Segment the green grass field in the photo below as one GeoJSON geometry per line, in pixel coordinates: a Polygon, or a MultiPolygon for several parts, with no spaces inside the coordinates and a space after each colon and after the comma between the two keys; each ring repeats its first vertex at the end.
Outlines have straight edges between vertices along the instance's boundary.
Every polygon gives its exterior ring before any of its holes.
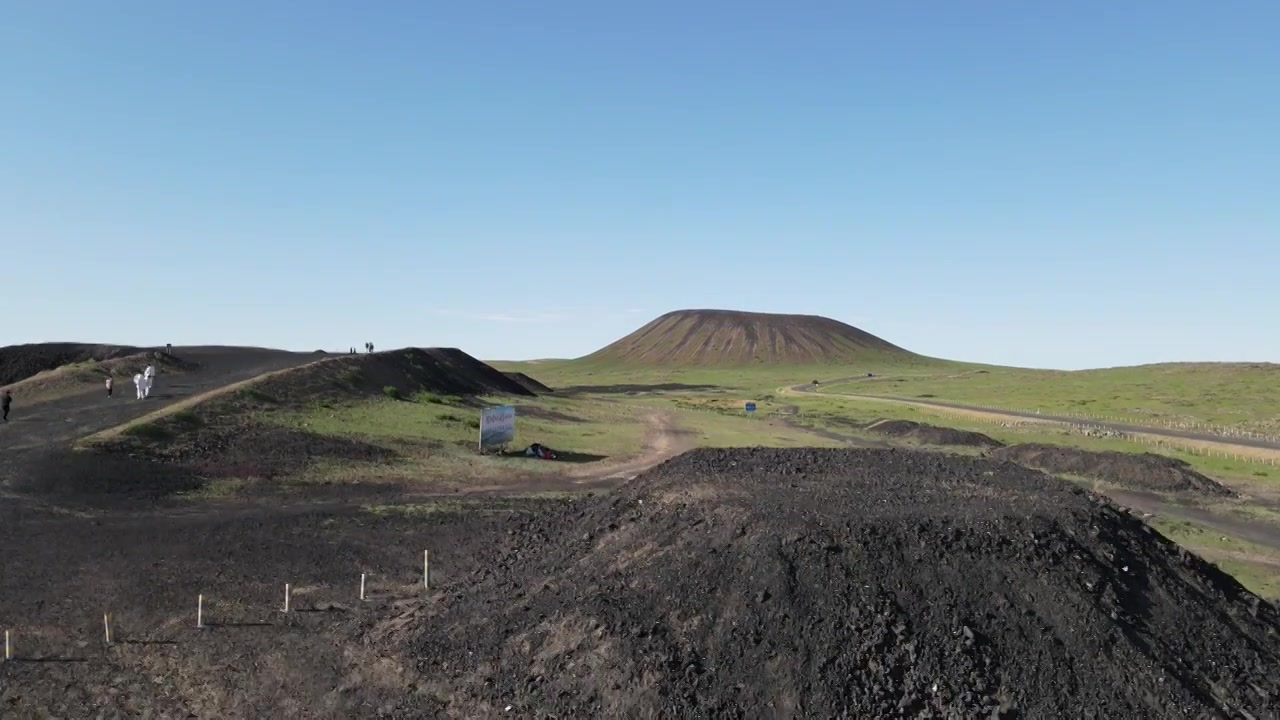
{"type": "Polygon", "coordinates": [[[1246,460],[1209,456],[1167,446],[1160,447],[1124,439],[1091,437],[1057,425],[1029,423],[1004,427],[996,421],[988,422],[939,409],[904,404],[818,394],[796,394],[782,396],[800,409],[799,420],[814,427],[855,434],[854,426],[863,426],[881,418],[903,419],[983,433],[1006,444],[1029,443],[1046,443],[1072,446],[1092,450],[1106,450],[1137,453],[1154,452],[1184,460],[1203,473],[1247,490],[1256,485],[1270,486],[1280,491],[1280,466],[1246,460]]]}
{"type": "Polygon", "coordinates": [[[1280,436],[1280,365],[1255,363],[1185,364],[1155,365],[1069,372],[990,367],[960,366],[931,369],[898,369],[876,378],[859,378],[822,387],[823,392],[864,394],[942,400],[980,406],[1069,415],[1158,426],[1193,428],[1203,426],[1235,429],[1280,436]]]}
{"type": "Polygon", "coordinates": [[[1188,520],[1157,517],[1149,519],[1149,523],[1165,536],[1217,565],[1221,569],[1234,577],[1249,590],[1263,597],[1274,599],[1280,598],[1280,553],[1275,550],[1224,535],[1202,525],[1188,520]]]}
{"type": "Polygon", "coordinates": [[[1011,368],[874,354],[858,365],[810,365],[724,368],[650,368],[584,361],[556,361],[525,363],[494,363],[502,369],[523,371],[552,387],[679,384],[691,387],[666,393],[699,392],[698,387],[713,387],[742,394],[764,395],[780,387],[820,380],[819,391],[948,401],[979,406],[1123,421],[1162,427],[1215,427],[1280,436],[1280,364],[1248,363],[1179,363],[1078,371],[1058,371],[1011,368]]]}
{"type": "MultiPolygon", "coordinates": [[[[509,457],[478,453],[479,407],[456,400],[425,395],[405,400],[375,399],[271,413],[262,417],[264,421],[322,434],[357,438],[395,450],[405,458],[400,464],[376,469],[378,479],[398,481],[480,479],[508,474],[542,474],[564,471],[564,464],[519,457],[509,457]]],[[[547,398],[515,400],[517,418],[513,450],[537,442],[584,461],[623,458],[638,452],[650,428],[636,409],[611,402],[589,399],[547,398]]],[[[305,475],[312,481],[332,481],[370,475],[371,469],[363,465],[331,464],[310,467],[305,475]]],[[[490,398],[493,404],[511,402],[511,398],[490,398]]]]}

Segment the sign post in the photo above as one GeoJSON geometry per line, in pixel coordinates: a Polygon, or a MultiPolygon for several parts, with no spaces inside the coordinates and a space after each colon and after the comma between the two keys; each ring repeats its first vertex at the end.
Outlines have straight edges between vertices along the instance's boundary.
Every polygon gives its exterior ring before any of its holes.
{"type": "Polygon", "coordinates": [[[482,453],[487,449],[506,445],[514,440],[515,434],[515,406],[505,405],[494,407],[484,408],[481,412],[479,435],[479,449],[482,453]]]}

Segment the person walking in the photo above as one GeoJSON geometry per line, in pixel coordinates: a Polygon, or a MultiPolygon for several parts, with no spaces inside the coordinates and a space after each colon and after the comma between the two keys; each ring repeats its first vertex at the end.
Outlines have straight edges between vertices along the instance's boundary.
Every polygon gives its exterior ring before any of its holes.
{"type": "Polygon", "coordinates": [[[142,400],[144,396],[144,381],[142,373],[138,373],[133,376],[133,381],[137,391],[137,399],[142,400]]]}
{"type": "Polygon", "coordinates": [[[5,390],[3,395],[0,399],[0,409],[2,409],[3,415],[3,421],[7,423],[12,401],[11,391],[5,390]]]}
{"type": "Polygon", "coordinates": [[[112,397],[113,389],[113,376],[108,375],[105,381],[106,392],[108,398],[112,397]]]}

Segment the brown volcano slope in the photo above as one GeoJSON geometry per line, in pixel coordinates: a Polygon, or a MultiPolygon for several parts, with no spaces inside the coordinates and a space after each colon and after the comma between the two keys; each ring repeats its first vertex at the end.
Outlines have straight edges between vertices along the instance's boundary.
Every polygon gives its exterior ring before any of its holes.
{"type": "Polygon", "coordinates": [[[914,356],[910,352],[850,325],[821,316],[760,313],[702,309],[676,311],[662,315],[634,332],[583,358],[587,360],[633,364],[694,365],[808,364],[849,363],[874,357],[882,361],[885,355],[914,356]]]}

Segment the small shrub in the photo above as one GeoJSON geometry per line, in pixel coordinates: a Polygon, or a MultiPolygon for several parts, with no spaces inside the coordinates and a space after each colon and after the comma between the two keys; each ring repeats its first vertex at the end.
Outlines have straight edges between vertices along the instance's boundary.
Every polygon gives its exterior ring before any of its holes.
{"type": "Polygon", "coordinates": [[[466,424],[469,428],[476,429],[480,429],[480,424],[478,420],[472,419],[466,422],[466,424]]]}
{"type": "Polygon", "coordinates": [[[398,388],[389,385],[383,387],[383,394],[392,399],[400,400],[402,396],[398,388]]]}
{"type": "Polygon", "coordinates": [[[463,418],[457,416],[452,414],[444,414],[439,417],[440,420],[447,422],[464,422],[463,418]]]}
{"type": "Polygon", "coordinates": [[[350,368],[342,374],[341,381],[345,384],[351,386],[357,386],[363,382],[364,378],[364,374],[360,368],[350,368]]]}

